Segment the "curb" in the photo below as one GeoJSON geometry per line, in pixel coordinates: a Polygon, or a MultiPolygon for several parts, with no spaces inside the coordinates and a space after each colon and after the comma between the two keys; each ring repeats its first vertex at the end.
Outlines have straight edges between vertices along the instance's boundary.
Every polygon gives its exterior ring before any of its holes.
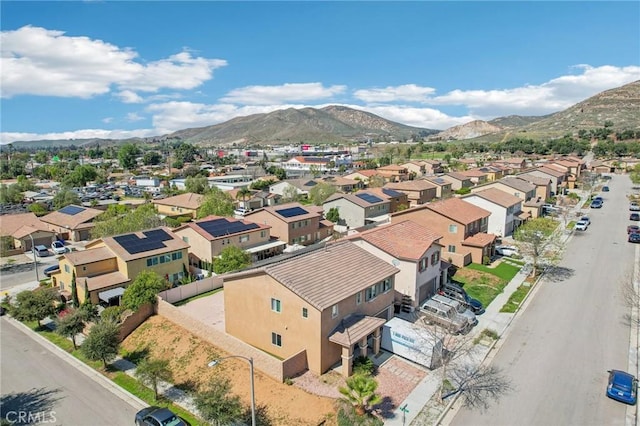
{"type": "Polygon", "coordinates": [[[79,371],[92,379],[104,388],[108,390],[133,407],[139,410],[148,406],[148,404],[136,396],[121,387],[106,377],[48,340],[32,330],[28,327],[15,319],[7,317],[7,322],[18,329],[63,360],[72,365],[79,371]]]}

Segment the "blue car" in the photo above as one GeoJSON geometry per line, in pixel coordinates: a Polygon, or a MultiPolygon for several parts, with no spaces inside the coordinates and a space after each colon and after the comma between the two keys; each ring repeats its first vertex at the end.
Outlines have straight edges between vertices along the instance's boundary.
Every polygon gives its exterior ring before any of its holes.
{"type": "Polygon", "coordinates": [[[635,405],[637,401],[637,389],[638,381],[635,376],[619,370],[608,370],[609,376],[607,391],[607,395],[608,397],[627,404],[635,405]]]}
{"type": "Polygon", "coordinates": [[[593,200],[590,206],[592,208],[601,208],[603,204],[601,201],[593,200]]]}
{"type": "Polygon", "coordinates": [[[54,273],[60,269],[59,266],[59,264],[55,264],[44,269],[44,274],[49,277],[54,273]]]}

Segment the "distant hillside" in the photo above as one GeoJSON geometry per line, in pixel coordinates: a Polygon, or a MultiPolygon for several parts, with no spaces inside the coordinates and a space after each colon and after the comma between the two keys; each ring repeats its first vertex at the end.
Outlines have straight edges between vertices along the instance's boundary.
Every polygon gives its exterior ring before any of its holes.
{"type": "Polygon", "coordinates": [[[504,117],[499,117],[487,122],[493,125],[500,127],[504,129],[511,128],[516,128],[540,121],[550,116],[551,114],[547,115],[541,116],[526,116],[512,115],[504,117]]]}
{"type": "Polygon", "coordinates": [[[263,143],[286,142],[296,143],[305,142],[344,142],[348,140],[360,140],[386,138],[405,140],[415,135],[425,136],[438,132],[434,130],[408,126],[385,119],[371,113],[340,106],[330,106],[320,109],[311,108],[278,110],[267,114],[258,114],[235,118],[226,122],[207,127],[186,129],[172,133],[167,137],[176,137],[202,145],[216,145],[238,143],[263,143]]]}
{"type": "Polygon", "coordinates": [[[476,120],[465,124],[456,126],[455,126],[429,137],[430,140],[441,140],[445,141],[450,140],[462,140],[474,138],[481,136],[498,132],[502,130],[502,128],[481,120],[476,120]]]}

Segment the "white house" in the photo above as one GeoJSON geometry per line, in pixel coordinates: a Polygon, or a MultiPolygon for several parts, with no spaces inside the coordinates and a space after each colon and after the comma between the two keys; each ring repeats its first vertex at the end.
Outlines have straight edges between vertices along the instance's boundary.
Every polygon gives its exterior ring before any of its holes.
{"type": "Polygon", "coordinates": [[[366,190],[351,194],[336,193],[329,197],[323,204],[323,209],[325,214],[332,208],[337,208],[340,218],[339,224],[348,226],[351,228],[358,228],[370,224],[388,222],[391,206],[391,202],[389,198],[385,197],[384,198],[366,190]]]}
{"type": "Polygon", "coordinates": [[[491,212],[488,221],[488,228],[487,232],[503,237],[512,235],[515,228],[529,217],[529,213],[522,213],[522,200],[516,196],[495,188],[489,188],[482,191],[477,192],[464,197],[463,200],[491,212]]]}

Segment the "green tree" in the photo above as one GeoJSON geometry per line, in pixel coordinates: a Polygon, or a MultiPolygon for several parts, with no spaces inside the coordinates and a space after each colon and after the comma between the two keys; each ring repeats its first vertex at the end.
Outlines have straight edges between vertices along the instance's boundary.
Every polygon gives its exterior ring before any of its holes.
{"type": "Polygon", "coordinates": [[[126,170],[130,170],[136,168],[136,158],[140,153],[138,148],[134,145],[130,143],[125,143],[127,144],[122,145],[118,152],[118,158],[120,167],[126,170]]]}
{"type": "Polygon", "coordinates": [[[138,275],[131,285],[126,288],[122,298],[122,304],[127,308],[136,311],[142,306],[147,303],[155,304],[157,300],[157,294],[166,288],[165,280],[155,272],[149,270],[145,270],[138,275]]]}
{"type": "Polygon", "coordinates": [[[33,291],[23,291],[17,294],[16,299],[16,304],[12,305],[11,315],[20,321],[37,321],[39,328],[41,325],[41,321],[47,317],[55,314],[56,310],[55,302],[59,301],[59,297],[56,290],[52,288],[40,288],[33,291]]]}
{"type": "Polygon", "coordinates": [[[77,349],[76,339],[76,335],[80,333],[84,330],[85,324],[83,313],[77,310],[74,310],[61,317],[59,315],[56,320],[56,325],[55,332],[63,336],[71,338],[74,349],[77,349]]]}
{"type": "Polygon", "coordinates": [[[154,391],[154,399],[158,401],[158,384],[162,381],[170,382],[173,377],[171,369],[169,367],[169,361],[165,359],[156,359],[144,358],[138,365],[135,372],[136,377],[144,384],[148,386],[151,386],[154,391]]]}
{"type": "Polygon", "coordinates": [[[79,206],[80,200],[77,194],[69,189],[63,188],[55,195],[53,199],[53,203],[54,209],[58,210],[68,205],[74,204],[79,206]]]}
{"type": "Polygon", "coordinates": [[[28,210],[33,213],[37,216],[42,216],[49,212],[45,204],[41,203],[33,203],[29,205],[28,210]]]}
{"type": "Polygon", "coordinates": [[[91,303],[90,293],[88,289],[88,283],[86,278],[85,277],[84,288],[84,297],[83,306],[91,303]]]}
{"type": "Polygon", "coordinates": [[[333,207],[331,208],[330,208],[326,215],[326,219],[334,223],[339,223],[340,219],[339,211],[337,207],[333,207]]]}
{"type": "Polygon", "coordinates": [[[369,178],[368,185],[368,187],[374,188],[379,187],[383,187],[385,183],[385,180],[383,176],[379,175],[374,175],[369,178]]]}
{"type": "Polygon", "coordinates": [[[346,401],[353,405],[357,414],[363,416],[371,409],[371,407],[381,402],[382,398],[376,392],[378,385],[377,381],[372,376],[361,374],[356,374],[346,379],[346,387],[339,387],[339,392],[345,397],[346,401]]]}
{"type": "Polygon", "coordinates": [[[71,286],[71,290],[72,302],[74,308],[78,308],[80,306],[78,297],[77,288],[76,278],[75,269],[72,274],[71,286]]]}
{"type": "Polygon", "coordinates": [[[115,358],[118,354],[119,340],[119,326],[113,322],[105,321],[99,321],[91,327],[90,332],[81,346],[81,350],[86,357],[90,360],[95,361],[101,360],[105,369],[107,367],[107,363],[115,358]]]}
{"type": "Polygon", "coordinates": [[[155,165],[159,164],[162,160],[162,158],[161,154],[155,151],[149,151],[144,154],[142,160],[144,165],[155,165]]]}
{"type": "Polygon", "coordinates": [[[236,199],[241,199],[243,202],[247,200],[246,199],[251,197],[252,193],[250,189],[246,187],[244,187],[239,189],[236,195],[236,199]]]}
{"type": "Polygon", "coordinates": [[[204,197],[200,208],[198,211],[198,219],[212,215],[229,217],[233,215],[234,206],[233,205],[233,201],[229,195],[218,188],[214,186],[210,190],[204,197]]]}
{"type": "Polygon", "coordinates": [[[147,203],[140,206],[121,215],[112,217],[107,215],[108,219],[97,221],[91,232],[91,237],[97,238],[145,230],[155,228],[164,225],[164,221],[158,216],[153,204],[147,203]]]}
{"type": "Polygon", "coordinates": [[[80,165],[75,168],[69,175],[67,175],[63,181],[63,184],[69,187],[84,187],[87,183],[96,179],[97,175],[97,171],[94,166],[88,165],[80,165]]]}
{"type": "Polygon", "coordinates": [[[315,206],[321,206],[329,197],[337,192],[337,190],[335,186],[325,182],[323,182],[314,186],[309,192],[309,198],[315,206]]]}
{"type": "Polygon", "coordinates": [[[528,255],[532,260],[532,276],[536,276],[539,268],[541,259],[555,260],[560,242],[554,232],[558,226],[558,222],[550,218],[536,218],[527,222],[516,230],[514,234],[514,238],[522,254],[528,255]]]}
{"type": "Polygon", "coordinates": [[[238,247],[231,245],[222,250],[219,258],[215,259],[214,266],[214,272],[217,274],[221,274],[226,272],[237,271],[243,269],[251,264],[251,258],[250,254],[238,247]]]}
{"type": "Polygon", "coordinates": [[[629,176],[633,184],[640,184],[640,164],[637,165],[636,164],[630,173],[629,176]]]}
{"type": "Polygon", "coordinates": [[[201,176],[190,176],[185,179],[185,187],[186,191],[199,194],[205,194],[209,189],[209,185],[207,177],[201,176]]]}
{"type": "Polygon", "coordinates": [[[214,425],[226,425],[236,423],[243,419],[244,409],[239,397],[231,393],[231,385],[229,379],[220,377],[215,377],[208,383],[203,391],[195,395],[194,401],[197,408],[204,419],[214,425]]]}

